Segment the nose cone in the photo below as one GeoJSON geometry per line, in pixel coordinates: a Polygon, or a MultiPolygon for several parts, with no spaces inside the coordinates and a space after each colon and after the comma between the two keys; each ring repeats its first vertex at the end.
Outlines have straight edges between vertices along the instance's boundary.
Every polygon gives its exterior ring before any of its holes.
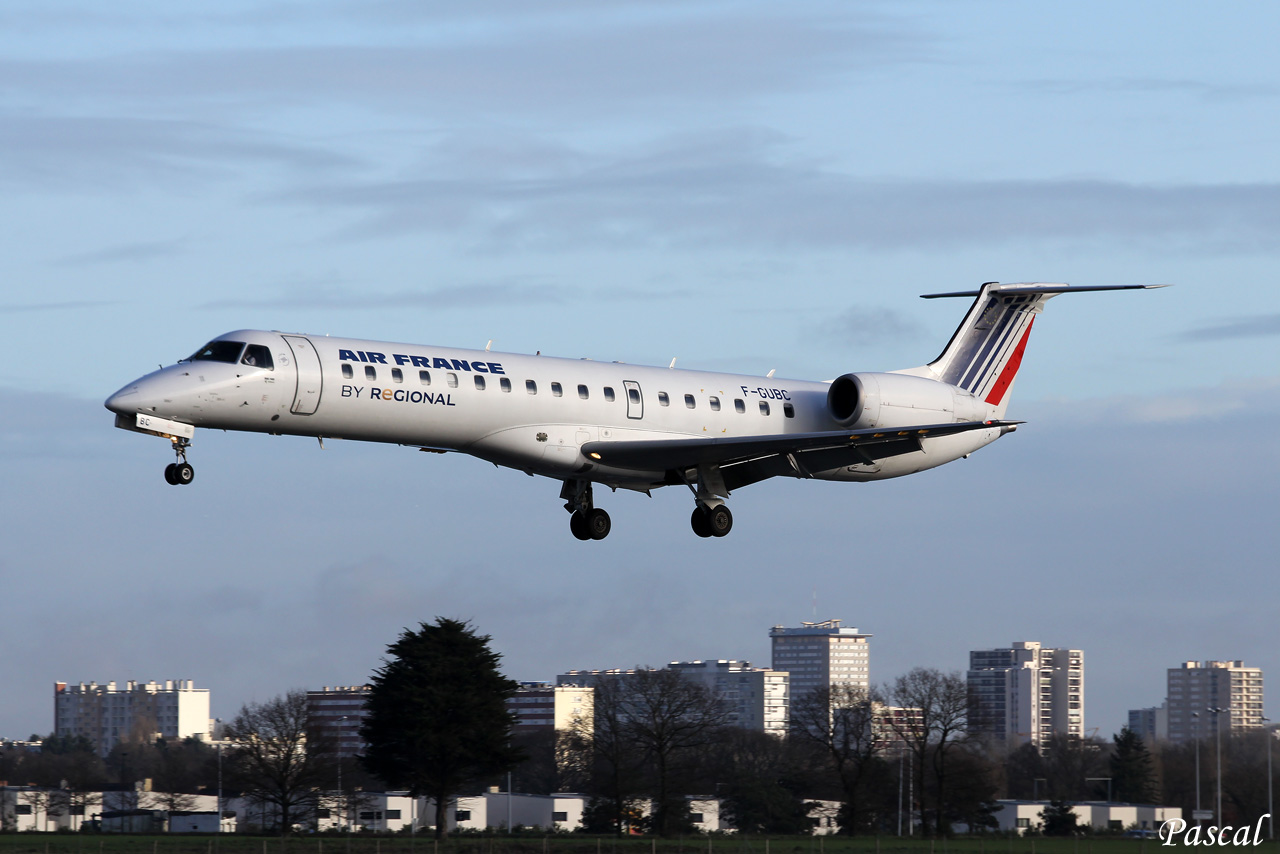
{"type": "Polygon", "coordinates": [[[138,411],[141,400],[138,383],[135,382],[123,387],[112,395],[104,402],[104,406],[109,410],[117,414],[132,414],[138,411]]]}
{"type": "Polygon", "coordinates": [[[104,403],[105,408],[119,415],[131,415],[141,412],[155,414],[163,407],[167,398],[172,398],[174,390],[174,380],[166,370],[162,369],[134,380],[110,396],[104,403]]]}

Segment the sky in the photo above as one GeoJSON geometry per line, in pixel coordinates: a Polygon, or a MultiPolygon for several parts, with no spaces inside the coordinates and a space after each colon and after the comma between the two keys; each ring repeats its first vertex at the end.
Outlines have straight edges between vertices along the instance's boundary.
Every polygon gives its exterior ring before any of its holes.
{"type": "Polygon", "coordinates": [[[497,0],[463,3],[230,0],[216,4],[18,0],[0,8],[0,511],[0,737],[50,732],[53,682],[189,679],[211,690],[215,717],[293,689],[364,683],[402,629],[443,616],[466,619],[491,638],[511,678],[544,681],[565,670],[732,657],[769,665],[769,627],[835,617],[872,635],[871,680],[880,684],[917,666],[963,671],[970,651],[1025,640],[1085,650],[1085,729],[1109,738],[1133,709],[1163,702],[1166,670],[1189,660],[1240,659],[1280,678],[1276,631],[1280,385],[1280,55],[1273,49],[1280,8],[1250,3],[791,2],[497,0]],[[808,379],[921,365],[939,353],[968,304],[919,294],[974,289],[983,281],[1175,284],[1173,288],[1057,297],[1036,325],[1007,415],[1028,423],[970,458],[911,478],[857,485],[771,480],[733,494],[734,532],[713,542],[692,535],[688,492],[596,494],[614,521],[608,540],[583,544],[570,536],[557,485],[456,455],[425,455],[394,446],[222,433],[195,436],[196,482],[176,492],[161,476],[172,455],[164,441],[116,429],[101,402],[118,387],[232,329],[255,328],[664,365],[808,379]]]}

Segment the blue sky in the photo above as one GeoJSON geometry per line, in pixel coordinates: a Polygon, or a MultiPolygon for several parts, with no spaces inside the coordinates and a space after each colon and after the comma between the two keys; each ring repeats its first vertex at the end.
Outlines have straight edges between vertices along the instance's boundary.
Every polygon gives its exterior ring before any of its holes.
{"type": "Polygon", "coordinates": [[[768,626],[832,615],[873,634],[873,680],[886,680],[916,665],[963,669],[967,651],[1025,639],[1086,650],[1086,726],[1116,732],[1127,709],[1161,702],[1165,669],[1188,659],[1238,658],[1280,674],[1274,631],[1280,296],[1272,280],[1280,254],[1280,62],[1272,43],[1280,11],[1259,4],[912,2],[417,3],[231,2],[194,10],[161,3],[16,2],[0,10],[0,321],[9,369],[0,380],[0,552],[3,736],[49,731],[53,681],[190,678],[213,691],[216,716],[293,688],[362,682],[401,627],[442,614],[475,620],[519,679],[549,678],[563,669],[731,656],[768,664],[768,626]],[[116,430],[100,401],[127,381],[229,329],[251,327],[530,352],[807,378],[920,365],[939,352],[965,305],[916,297],[991,281],[1176,282],[1170,290],[1057,298],[1036,325],[1009,414],[1030,423],[969,460],[917,477],[864,487],[769,481],[734,495],[735,532],[709,544],[688,532],[688,495],[607,496],[615,532],[588,546],[570,538],[556,483],[398,448],[224,434],[196,437],[197,483],[178,494],[159,477],[170,455],[162,442],[116,430]]]}

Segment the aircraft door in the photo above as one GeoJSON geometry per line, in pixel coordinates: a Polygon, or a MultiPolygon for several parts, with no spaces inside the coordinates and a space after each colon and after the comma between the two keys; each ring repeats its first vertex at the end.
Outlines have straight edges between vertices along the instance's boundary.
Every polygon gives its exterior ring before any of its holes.
{"type": "Polygon", "coordinates": [[[297,383],[294,401],[290,411],[294,414],[305,415],[314,414],[318,407],[322,390],[322,378],[321,365],[318,354],[313,344],[306,337],[285,335],[284,339],[292,350],[297,371],[297,383]]]}
{"type": "Polygon", "coordinates": [[[643,399],[638,381],[623,381],[624,389],[627,399],[627,418],[637,420],[643,418],[643,399]]]}

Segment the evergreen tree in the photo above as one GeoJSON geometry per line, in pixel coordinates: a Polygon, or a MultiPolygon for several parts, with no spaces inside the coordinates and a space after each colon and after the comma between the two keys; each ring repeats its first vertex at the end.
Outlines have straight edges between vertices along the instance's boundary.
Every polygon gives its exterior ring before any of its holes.
{"type": "Polygon", "coordinates": [[[519,685],[498,672],[500,656],[489,648],[490,637],[478,635],[464,622],[438,617],[434,625],[423,623],[417,632],[406,630],[388,649],[389,657],[373,675],[361,734],[367,746],[362,760],[368,771],[389,785],[408,789],[411,795],[433,797],[436,806],[435,831],[437,839],[447,835],[447,804],[463,789],[515,767],[523,757],[510,739],[514,719],[504,705],[519,685]]]}
{"type": "Polygon", "coordinates": [[[1120,733],[1113,736],[1114,746],[1110,761],[1110,768],[1115,799],[1120,802],[1147,804],[1156,802],[1156,790],[1153,760],[1142,738],[1126,726],[1120,733]]]}
{"type": "Polygon", "coordinates": [[[1054,799],[1040,812],[1043,820],[1043,832],[1045,836],[1072,836],[1078,831],[1078,818],[1071,803],[1067,801],[1054,799]]]}

